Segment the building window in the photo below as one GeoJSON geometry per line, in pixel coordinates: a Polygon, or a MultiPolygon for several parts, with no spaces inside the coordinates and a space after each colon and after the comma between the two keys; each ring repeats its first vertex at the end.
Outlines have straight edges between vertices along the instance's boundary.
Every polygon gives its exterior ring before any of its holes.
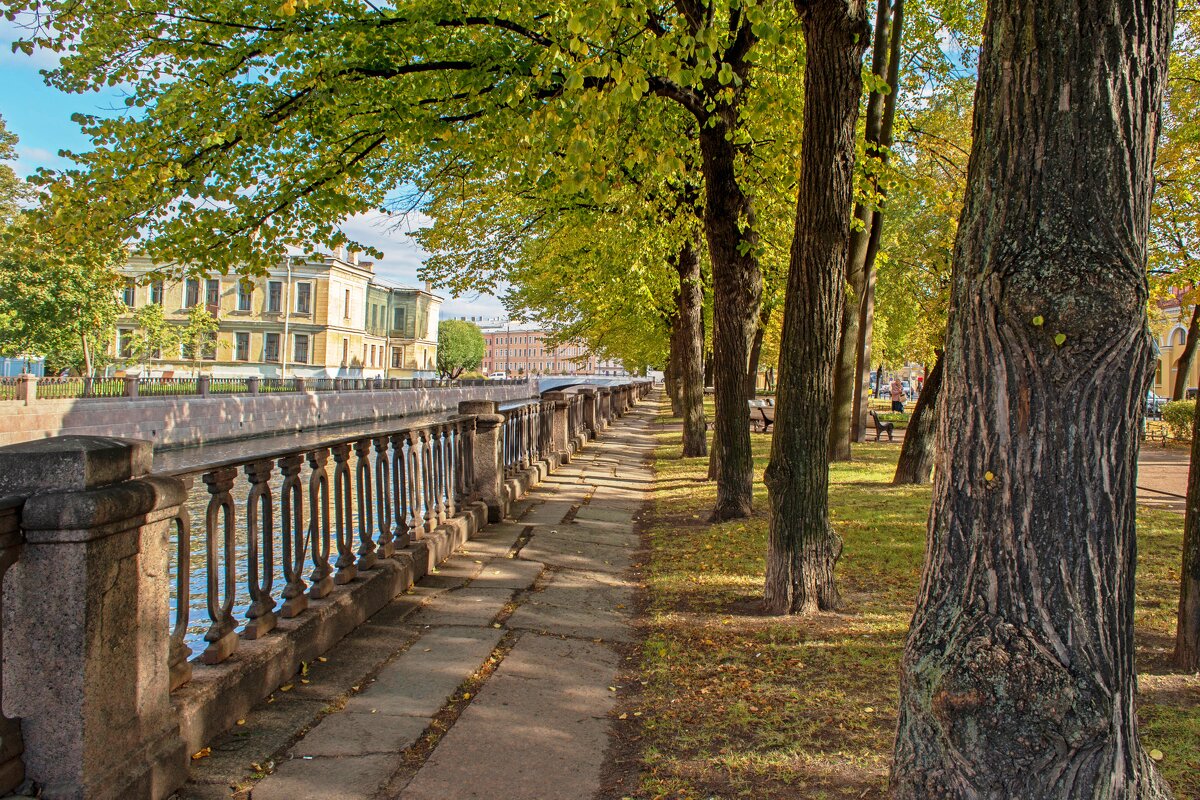
{"type": "Polygon", "coordinates": [[[305,334],[294,334],[294,355],[293,360],[299,364],[307,364],[309,360],[309,337],[305,334]]]}
{"type": "Polygon", "coordinates": [[[250,360],[250,336],[249,332],[237,332],[235,335],[235,360],[240,361],[246,361],[250,360]]]}
{"type": "Polygon", "coordinates": [[[378,306],[372,304],[371,309],[371,327],[373,330],[378,328],[378,306]]]}
{"type": "Polygon", "coordinates": [[[263,362],[278,362],[280,359],[280,335],[277,333],[266,333],[264,336],[264,349],[263,362]]]}
{"type": "Polygon", "coordinates": [[[136,285],[133,279],[126,279],[123,291],[123,301],[124,305],[130,308],[134,308],[136,301],[136,285]]]}
{"type": "Polygon", "coordinates": [[[344,319],[348,320],[351,318],[350,303],[350,297],[351,293],[349,289],[346,289],[344,295],[344,319]]]}
{"type": "Polygon", "coordinates": [[[193,308],[199,304],[199,299],[200,283],[198,279],[190,278],[185,281],[185,287],[184,308],[193,308]]]}
{"type": "Polygon", "coordinates": [[[405,327],[406,317],[406,309],[403,307],[394,308],[394,322],[393,329],[397,331],[403,331],[405,327]]]}
{"type": "Polygon", "coordinates": [[[278,281],[268,281],[267,313],[280,313],[282,306],[282,283],[278,281]]]}
{"type": "Polygon", "coordinates": [[[248,312],[252,310],[252,304],[253,286],[243,281],[239,281],[238,286],[238,303],[237,307],[239,311],[248,312]]]}
{"type": "Polygon", "coordinates": [[[371,345],[370,350],[370,362],[371,366],[377,366],[377,349],[376,345],[371,345]]]}
{"type": "Polygon", "coordinates": [[[118,349],[118,357],[127,359],[132,356],[132,347],[133,329],[120,328],[117,333],[118,337],[117,347],[118,349]]]}
{"type": "Polygon", "coordinates": [[[217,279],[208,279],[206,287],[206,304],[209,306],[217,306],[219,303],[220,289],[220,281],[217,279]]]}
{"type": "Polygon", "coordinates": [[[1186,341],[1186,331],[1182,328],[1177,328],[1172,335],[1172,346],[1183,346],[1186,341]]]}
{"type": "Polygon", "coordinates": [[[215,360],[217,355],[217,338],[215,334],[209,334],[204,340],[201,346],[201,358],[205,360],[215,360]]]}
{"type": "Polygon", "coordinates": [[[162,305],[163,299],[164,286],[162,280],[156,280],[151,283],[151,302],[158,305],[162,305]]]}
{"type": "Polygon", "coordinates": [[[306,282],[296,284],[296,312],[302,314],[307,314],[311,313],[311,301],[312,285],[306,282]]]}
{"type": "Polygon", "coordinates": [[[402,368],[402,361],[403,349],[400,347],[393,347],[391,351],[391,368],[402,368]]]}
{"type": "Polygon", "coordinates": [[[348,338],[344,338],[343,341],[342,353],[342,357],[341,362],[342,366],[346,366],[348,363],[348,338]]]}

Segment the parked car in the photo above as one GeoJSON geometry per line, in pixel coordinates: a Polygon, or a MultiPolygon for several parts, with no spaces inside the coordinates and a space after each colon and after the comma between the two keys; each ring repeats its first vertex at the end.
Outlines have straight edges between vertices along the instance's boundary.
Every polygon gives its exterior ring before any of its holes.
{"type": "Polygon", "coordinates": [[[489,373],[487,377],[490,380],[506,380],[508,376],[506,372],[502,371],[498,372],[489,373]]]}
{"type": "Polygon", "coordinates": [[[1146,416],[1152,418],[1160,418],[1162,413],[1162,407],[1168,402],[1167,398],[1155,394],[1153,390],[1149,390],[1146,397],[1145,412],[1146,416]]]}

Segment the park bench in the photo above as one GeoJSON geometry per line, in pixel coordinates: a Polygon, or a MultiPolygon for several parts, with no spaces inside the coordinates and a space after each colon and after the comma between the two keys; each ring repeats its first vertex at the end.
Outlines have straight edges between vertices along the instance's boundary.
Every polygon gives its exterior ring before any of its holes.
{"type": "Polygon", "coordinates": [[[869,411],[875,431],[875,439],[877,442],[880,440],[881,434],[886,432],[889,441],[893,441],[893,434],[895,426],[893,422],[884,422],[879,418],[878,413],[874,410],[869,411]]]}

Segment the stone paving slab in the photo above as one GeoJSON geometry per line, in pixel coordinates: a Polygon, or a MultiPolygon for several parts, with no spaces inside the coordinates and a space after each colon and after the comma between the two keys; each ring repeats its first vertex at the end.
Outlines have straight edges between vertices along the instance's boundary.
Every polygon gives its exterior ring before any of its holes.
{"type": "Polygon", "coordinates": [[[252,800],[372,800],[394,771],[399,758],[397,754],[378,754],[339,758],[295,758],[281,763],[277,771],[257,784],[252,791],[252,800]]]}
{"type": "Polygon", "coordinates": [[[485,566],[479,576],[471,582],[470,588],[499,588],[513,590],[530,588],[545,568],[542,563],[520,559],[496,559],[485,566]]]}
{"type": "Polygon", "coordinates": [[[619,657],[610,647],[596,643],[525,634],[444,738],[417,775],[399,796],[403,800],[444,800],[448,798],[525,798],[583,800],[594,797],[608,744],[609,716],[617,698],[608,688],[618,667],[619,657]]]}
{"type": "Polygon", "coordinates": [[[534,537],[522,550],[522,557],[559,567],[617,573],[623,572],[632,565],[632,557],[628,548],[603,545],[581,540],[572,540],[567,537],[557,536],[534,537]]]}
{"type": "Polygon", "coordinates": [[[434,599],[410,619],[413,625],[442,625],[483,626],[490,624],[492,620],[504,607],[512,597],[512,590],[501,588],[477,588],[473,586],[446,593],[434,599]]]}
{"type": "Polygon", "coordinates": [[[297,744],[292,752],[293,758],[309,756],[338,757],[382,753],[397,754],[415,742],[429,724],[429,720],[424,717],[364,713],[344,712],[329,715],[297,744]]]}
{"type": "Polygon", "coordinates": [[[553,527],[541,526],[535,529],[532,540],[540,539],[544,543],[549,540],[562,541],[556,545],[567,551],[573,543],[582,542],[624,549],[636,548],[640,542],[640,538],[629,531],[631,527],[628,523],[622,528],[607,524],[584,521],[565,523],[553,527]]]}
{"type": "Polygon", "coordinates": [[[593,521],[628,526],[632,521],[634,511],[615,507],[607,503],[603,504],[590,504],[579,509],[573,519],[580,521],[593,521]]]}
{"type": "Polygon", "coordinates": [[[388,664],[364,690],[347,701],[345,711],[351,713],[405,715],[429,718],[436,714],[452,691],[479,667],[496,646],[504,632],[489,627],[476,629],[460,628],[432,629],[415,641],[407,651],[388,664]]]}

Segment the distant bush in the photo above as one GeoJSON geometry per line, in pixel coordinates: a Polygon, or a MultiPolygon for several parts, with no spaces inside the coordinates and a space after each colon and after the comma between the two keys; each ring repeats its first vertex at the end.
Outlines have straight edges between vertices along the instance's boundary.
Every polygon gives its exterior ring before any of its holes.
{"type": "Polygon", "coordinates": [[[1196,401],[1183,400],[1165,403],[1162,408],[1162,419],[1167,426],[1172,438],[1184,440],[1191,438],[1196,405],[1196,401]]]}

